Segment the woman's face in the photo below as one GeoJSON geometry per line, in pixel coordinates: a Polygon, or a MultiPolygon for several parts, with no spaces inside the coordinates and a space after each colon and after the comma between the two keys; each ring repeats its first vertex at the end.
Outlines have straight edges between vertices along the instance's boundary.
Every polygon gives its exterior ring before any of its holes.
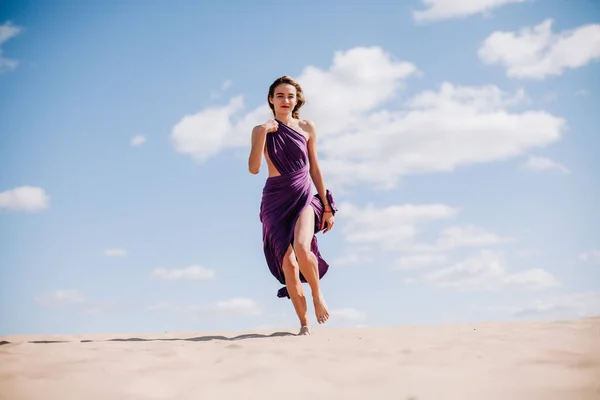
{"type": "Polygon", "coordinates": [[[270,101],[274,106],[276,113],[291,113],[295,106],[297,102],[296,93],[296,89],[293,85],[289,84],[280,84],[275,88],[273,96],[270,101]]]}

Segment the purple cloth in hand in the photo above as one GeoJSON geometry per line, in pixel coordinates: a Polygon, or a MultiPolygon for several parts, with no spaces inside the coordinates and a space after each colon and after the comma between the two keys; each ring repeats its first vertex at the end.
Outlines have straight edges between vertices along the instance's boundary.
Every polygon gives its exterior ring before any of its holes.
{"type": "MultiPolygon", "coordinates": [[[[318,248],[317,238],[314,234],[319,232],[323,214],[324,206],[323,202],[318,194],[311,195],[312,184],[310,179],[307,143],[305,136],[278,120],[278,131],[268,133],[266,139],[266,145],[269,158],[281,175],[267,178],[265,185],[263,189],[259,216],[262,223],[263,243],[263,248],[267,263],[271,273],[281,284],[285,285],[285,279],[282,267],[283,258],[290,245],[293,245],[294,229],[297,220],[306,207],[312,207],[315,214],[315,223],[313,237],[311,243],[311,252],[316,256],[318,263],[319,279],[325,275],[329,267],[328,263],[322,258],[318,248]]],[[[326,195],[335,214],[336,209],[332,193],[328,189],[326,195]]],[[[285,286],[277,292],[278,297],[284,297],[291,298],[285,286]]],[[[300,272],[300,278],[303,283],[307,281],[300,272]]]]}

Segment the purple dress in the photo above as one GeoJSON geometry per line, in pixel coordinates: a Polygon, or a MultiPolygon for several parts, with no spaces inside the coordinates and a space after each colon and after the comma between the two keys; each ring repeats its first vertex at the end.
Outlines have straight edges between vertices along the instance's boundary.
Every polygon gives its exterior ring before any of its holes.
{"type": "MultiPolygon", "coordinates": [[[[266,137],[266,145],[269,158],[281,175],[267,178],[262,194],[262,198],[259,215],[262,226],[264,252],[268,266],[272,274],[281,284],[285,285],[285,279],[282,267],[283,258],[289,246],[293,244],[294,228],[297,220],[304,209],[309,206],[313,208],[315,215],[315,221],[314,232],[311,244],[311,250],[318,260],[319,279],[325,275],[329,267],[328,263],[322,258],[318,248],[317,239],[315,235],[319,230],[323,215],[324,206],[319,194],[311,195],[312,184],[309,172],[309,163],[306,137],[277,119],[278,125],[277,131],[268,133],[266,137]]],[[[278,298],[290,297],[285,286],[277,292],[278,298]]],[[[335,214],[335,203],[331,193],[328,189],[326,194],[335,214]]],[[[300,278],[303,283],[307,281],[300,272],[300,278]]]]}

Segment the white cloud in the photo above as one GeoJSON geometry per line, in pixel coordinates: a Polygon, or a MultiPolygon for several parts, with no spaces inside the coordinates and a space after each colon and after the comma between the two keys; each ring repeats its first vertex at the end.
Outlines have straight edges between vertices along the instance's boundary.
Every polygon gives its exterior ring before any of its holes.
{"type": "Polygon", "coordinates": [[[527,160],[523,165],[523,168],[532,171],[538,172],[543,171],[556,170],[566,174],[570,173],[569,169],[563,165],[549,158],[531,155],[530,154],[527,160]]]}
{"type": "MultiPolygon", "coordinates": [[[[345,52],[336,52],[330,70],[324,71],[312,66],[306,67],[299,78],[305,93],[319,92],[316,96],[311,95],[301,112],[306,115],[310,114],[312,119],[321,121],[319,131],[323,133],[336,132],[343,128],[362,112],[376,107],[393,98],[397,90],[402,87],[401,80],[416,72],[416,68],[410,63],[392,61],[391,56],[378,47],[367,48],[358,47],[345,52]],[[349,97],[354,101],[348,102],[349,97]]],[[[252,127],[273,116],[265,100],[255,109],[245,114],[240,114],[244,108],[244,96],[235,96],[226,106],[206,108],[194,115],[185,117],[174,126],[171,136],[176,151],[190,155],[202,162],[215,155],[220,151],[229,147],[249,146],[252,127]]]]}
{"type": "MultiPolygon", "coordinates": [[[[321,136],[335,135],[349,129],[359,123],[364,123],[366,113],[376,109],[395,99],[399,91],[404,88],[404,80],[419,73],[418,69],[412,63],[397,60],[389,53],[378,47],[357,47],[344,51],[338,51],[334,53],[332,65],[326,70],[311,66],[305,67],[297,79],[302,86],[308,102],[301,110],[301,117],[312,119],[316,122],[321,136]]],[[[369,140],[364,140],[363,144],[368,151],[369,140]]]]}
{"type": "Polygon", "coordinates": [[[241,117],[234,124],[233,119],[244,109],[244,101],[243,96],[237,96],[232,98],[227,105],[220,107],[209,107],[193,115],[183,117],[173,128],[171,134],[171,139],[174,147],[177,152],[191,156],[199,162],[204,162],[226,148],[246,145],[250,144],[251,131],[253,126],[263,122],[271,117],[270,110],[266,104],[241,117]]]}
{"type": "Polygon", "coordinates": [[[513,288],[520,288],[528,290],[543,290],[560,286],[560,284],[556,278],[545,270],[539,268],[535,268],[520,272],[509,274],[503,277],[502,284],[503,286],[513,288]]]}
{"type": "Polygon", "coordinates": [[[583,25],[578,28],[557,33],[552,32],[553,19],[547,19],[535,26],[523,28],[518,32],[497,31],[488,36],[482,44],[478,52],[480,59],[488,65],[501,65],[505,67],[507,76],[522,79],[543,79],[550,76],[560,76],[568,69],[575,69],[586,65],[595,60],[600,58],[600,24],[583,25]]]}
{"type": "Polygon", "coordinates": [[[74,304],[79,304],[85,302],[85,297],[83,293],[79,291],[71,289],[65,289],[63,290],[56,290],[55,292],[38,297],[38,301],[41,305],[46,306],[56,306],[74,304]]]}
{"type": "Polygon", "coordinates": [[[26,186],[22,186],[13,189],[0,192],[0,209],[4,208],[10,210],[16,211],[37,212],[41,211],[47,208],[49,203],[49,198],[44,189],[38,187],[26,186]]]}
{"type": "Polygon", "coordinates": [[[394,188],[402,175],[452,171],[458,167],[479,163],[502,160],[519,155],[534,147],[546,146],[558,140],[565,125],[564,120],[541,111],[529,111],[521,113],[509,113],[506,108],[525,102],[526,96],[521,90],[511,96],[494,86],[465,87],[444,83],[438,91],[426,91],[409,100],[407,112],[383,110],[370,115],[342,134],[329,138],[324,138],[320,146],[323,169],[328,180],[333,180],[337,186],[353,186],[363,183],[370,183],[384,189],[394,188]]]}
{"type": "Polygon", "coordinates": [[[395,266],[399,269],[416,269],[425,267],[433,265],[437,265],[442,263],[446,261],[447,257],[442,254],[418,254],[414,255],[404,256],[398,258],[395,262],[395,266]]]}
{"type": "Polygon", "coordinates": [[[578,258],[582,261],[584,262],[595,263],[600,263],[600,250],[592,250],[580,254],[578,258]]]}
{"type": "Polygon", "coordinates": [[[121,257],[126,255],[127,253],[125,249],[115,248],[108,248],[110,249],[106,249],[104,252],[105,255],[111,257],[121,257]]]}
{"type": "Polygon", "coordinates": [[[8,72],[16,69],[19,63],[16,60],[3,57],[3,51],[1,47],[5,42],[12,38],[17,36],[22,30],[22,27],[14,25],[11,21],[8,21],[1,25],[0,26],[0,73],[8,72]]]}
{"type": "Polygon", "coordinates": [[[438,235],[438,239],[432,243],[424,243],[419,240],[419,236],[425,232],[424,224],[455,217],[459,209],[443,205],[400,205],[376,208],[371,205],[362,208],[350,203],[343,203],[341,206],[343,222],[340,226],[345,242],[351,245],[342,256],[331,261],[332,265],[341,266],[373,264],[376,255],[381,253],[381,250],[396,252],[400,251],[411,254],[396,257],[391,269],[416,269],[441,264],[447,261],[446,254],[440,253],[460,248],[498,245],[513,241],[513,237],[505,237],[476,226],[468,224],[443,228],[438,235]]]}
{"type": "Polygon", "coordinates": [[[8,58],[2,56],[2,49],[0,49],[0,73],[3,73],[11,71],[17,68],[18,64],[19,64],[17,60],[12,59],[8,58]]]}
{"type": "MultiPolygon", "coordinates": [[[[340,228],[346,242],[354,245],[359,244],[363,245],[359,254],[356,250],[349,251],[346,258],[338,260],[349,264],[366,260],[370,256],[367,252],[368,248],[377,247],[384,250],[390,250],[426,253],[435,253],[463,247],[480,247],[501,244],[511,242],[513,238],[499,235],[480,227],[469,224],[446,227],[441,230],[436,241],[432,244],[419,242],[418,234],[423,232],[422,224],[454,218],[458,215],[460,209],[441,204],[430,204],[416,205],[412,204],[396,205],[378,208],[371,204],[361,207],[345,201],[339,205],[339,216],[343,222],[340,228]]],[[[416,266],[430,259],[431,255],[412,255],[407,258],[398,260],[396,266],[402,268],[409,265],[416,266]]],[[[438,260],[439,254],[430,260],[438,260]]]]}
{"type": "Polygon", "coordinates": [[[234,298],[224,301],[219,301],[215,306],[215,310],[221,313],[229,315],[230,314],[251,317],[262,315],[262,311],[255,301],[251,299],[247,298],[234,298]]]}
{"type": "Polygon", "coordinates": [[[416,224],[433,220],[450,218],[456,215],[458,210],[442,204],[412,205],[394,205],[382,208],[377,208],[370,204],[363,208],[357,206],[351,203],[342,203],[339,207],[339,214],[344,222],[342,230],[346,241],[350,243],[360,243],[380,246],[385,249],[396,249],[403,244],[409,243],[416,236],[416,224]]]}
{"type": "Polygon", "coordinates": [[[141,145],[146,142],[146,138],[144,136],[140,135],[135,135],[130,141],[130,145],[134,147],[140,146],[141,145]]]}
{"type": "MultiPolygon", "coordinates": [[[[523,90],[507,93],[492,85],[475,87],[461,86],[446,82],[437,89],[423,92],[406,101],[403,107],[397,109],[398,99],[406,79],[419,73],[413,64],[395,59],[379,47],[358,47],[342,52],[336,52],[331,66],[327,70],[311,66],[305,67],[297,78],[304,88],[308,104],[301,111],[301,117],[313,120],[318,126],[320,160],[328,187],[337,190],[368,183],[382,189],[393,189],[402,176],[438,172],[449,172],[459,167],[480,163],[503,160],[520,155],[534,148],[547,146],[559,140],[566,125],[564,120],[543,111],[532,110],[516,112],[510,108],[527,105],[528,99],[523,90]]],[[[236,96],[225,106],[207,108],[192,116],[184,117],[173,129],[171,136],[176,150],[204,162],[227,147],[249,146],[252,126],[272,117],[265,101],[251,112],[244,113],[243,96],[236,96]]]]}
{"type": "Polygon", "coordinates": [[[344,255],[339,257],[332,260],[330,264],[337,267],[350,266],[372,263],[373,259],[370,253],[371,247],[369,246],[353,246],[345,250],[344,255]]]}
{"type": "Polygon", "coordinates": [[[414,282],[421,282],[442,288],[450,288],[463,291],[473,291],[477,290],[490,291],[505,289],[542,290],[559,286],[559,282],[550,274],[542,269],[531,269],[514,273],[508,273],[500,253],[482,250],[473,256],[452,266],[433,271],[411,281],[414,282]]]}
{"type": "Polygon", "coordinates": [[[334,309],[329,311],[330,316],[334,319],[340,321],[353,322],[360,321],[364,321],[366,318],[366,313],[362,311],[352,308],[343,308],[341,309],[334,309]]]}
{"type": "Polygon", "coordinates": [[[215,271],[199,265],[194,265],[180,269],[175,269],[155,268],[150,275],[158,279],[169,280],[211,280],[215,279],[215,271]]]}
{"type": "Polygon", "coordinates": [[[507,308],[513,316],[529,316],[544,315],[556,318],[561,317],[581,317],[600,316],[600,292],[590,291],[585,292],[574,293],[542,299],[538,299],[528,306],[507,308]]]}
{"type": "Polygon", "coordinates": [[[224,107],[214,107],[208,108],[194,115],[186,116],[175,125],[171,133],[171,138],[176,151],[190,155],[202,162],[214,155],[225,147],[227,136],[231,134],[232,128],[230,118],[243,107],[243,97],[239,96],[234,98],[224,107]]]}
{"type": "Polygon", "coordinates": [[[12,38],[16,36],[21,32],[22,28],[18,26],[16,26],[10,21],[8,21],[1,25],[0,26],[0,45],[4,44],[7,41],[12,38]]]}
{"type": "Polygon", "coordinates": [[[511,237],[504,237],[477,226],[469,224],[467,225],[447,227],[441,231],[437,242],[430,250],[448,250],[463,247],[479,247],[500,244],[509,242],[513,240],[511,237]]]}
{"type": "Polygon", "coordinates": [[[523,2],[527,0],[422,0],[422,3],[428,7],[424,10],[413,12],[413,18],[419,22],[426,22],[465,17],[477,14],[488,14],[493,10],[505,5],[523,2]]]}

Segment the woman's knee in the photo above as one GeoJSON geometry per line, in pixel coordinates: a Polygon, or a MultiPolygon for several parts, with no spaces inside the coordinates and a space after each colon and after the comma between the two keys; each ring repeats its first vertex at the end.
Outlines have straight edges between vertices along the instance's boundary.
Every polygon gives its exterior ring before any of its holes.
{"type": "Polygon", "coordinates": [[[305,260],[309,258],[311,254],[311,251],[310,244],[308,244],[303,241],[299,241],[295,243],[294,244],[294,250],[296,254],[300,260],[305,260]]]}
{"type": "Polygon", "coordinates": [[[299,279],[299,266],[295,258],[290,255],[291,256],[286,256],[283,261],[283,265],[282,266],[286,279],[299,279]]]}

